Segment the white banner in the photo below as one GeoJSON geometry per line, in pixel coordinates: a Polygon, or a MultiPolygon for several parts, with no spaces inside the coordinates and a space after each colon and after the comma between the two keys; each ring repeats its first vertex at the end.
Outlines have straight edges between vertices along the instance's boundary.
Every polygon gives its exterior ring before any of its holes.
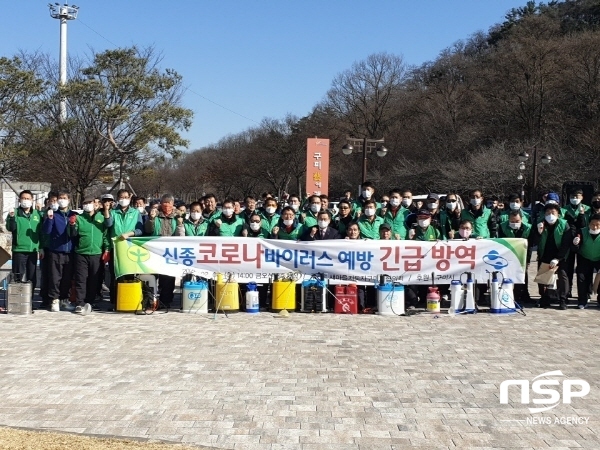
{"type": "Polygon", "coordinates": [[[232,281],[249,282],[265,282],[275,274],[290,274],[299,280],[309,275],[322,274],[333,284],[342,283],[372,284],[377,282],[380,275],[388,275],[395,281],[410,285],[427,284],[448,284],[453,280],[458,280],[464,272],[472,272],[475,279],[481,281],[488,280],[491,272],[497,271],[517,283],[524,283],[527,246],[527,241],[523,239],[462,240],[427,242],[414,241],[348,240],[333,240],[306,242],[247,238],[203,237],[159,237],[155,238],[136,238],[115,242],[115,268],[117,276],[128,274],[155,273],[178,276],[190,273],[207,278],[214,278],[216,273],[231,274],[232,281]]]}

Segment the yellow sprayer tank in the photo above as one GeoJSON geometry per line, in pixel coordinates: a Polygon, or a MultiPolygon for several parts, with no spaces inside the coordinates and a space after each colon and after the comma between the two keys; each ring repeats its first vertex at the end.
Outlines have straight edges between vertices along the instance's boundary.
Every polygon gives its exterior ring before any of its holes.
{"type": "Polygon", "coordinates": [[[239,285],[237,282],[225,281],[222,274],[217,274],[217,280],[215,286],[215,310],[228,313],[232,313],[239,312],[239,285]]]}
{"type": "Polygon", "coordinates": [[[296,307],[296,283],[292,280],[277,280],[273,282],[272,289],[272,303],[271,308],[273,312],[279,312],[286,309],[289,313],[295,311],[296,307]]]}
{"type": "Polygon", "coordinates": [[[143,297],[142,290],[142,283],[139,279],[134,281],[122,281],[117,284],[117,289],[116,312],[134,312],[142,309],[142,301],[143,297]]]}

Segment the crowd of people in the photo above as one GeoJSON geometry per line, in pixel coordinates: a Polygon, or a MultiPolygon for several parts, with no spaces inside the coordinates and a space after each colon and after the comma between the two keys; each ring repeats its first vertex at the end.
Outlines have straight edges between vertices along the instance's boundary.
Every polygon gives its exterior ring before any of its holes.
{"type": "MultiPolygon", "coordinates": [[[[578,287],[578,308],[586,308],[592,291],[594,271],[600,271],[600,192],[595,192],[590,205],[583,204],[583,191],[572,191],[565,206],[561,208],[559,195],[547,192],[529,213],[525,211],[521,194],[511,194],[504,199],[492,196],[486,198],[478,188],[470,192],[466,203],[457,192],[442,196],[432,193],[423,201],[414,200],[411,190],[393,189],[377,199],[375,186],[369,181],[362,184],[360,196],[353,200],[351,191],[346,191],[337,205],[337,211],[329,210],[330,200],[326,195],[311,195],[304,198],[294,194],[279,200],[268,193],[263,194],[260,206],[257,198],[248,195],[243,201],[225,198],[219,211],[216,195],[209,194],[190,204],[177,203],[172,195],[166,194],[159,200],[148,202],[143,197],[135,197],[126,189],[119,190],[116,195],[106,194],[100,198],[88,196],[81,203],[82,213],[76,213],[68,192],[50,193],[43,208],[34,207],[32,193],[26,190],[19,193],[19,205],[6,216],[6,228],[12,235],[12,271],[19,279],[31,281],[35,290],[37,264],[39,259],[42,273],[40,291],[42,307],[54,311],[66,310],[87,314],[102,293],[104,274],[108,269],[111,303],[116,303],[116,285],[113,261],[113,239],[125,239],[136,236],[223,236],[247,238],[256,237],[304,241],[339,239],[355,240],[368,239],[422,241],[484,239],[501,237],[526,239],[529,244],[527,264],[536,245],[538,266],[545,262],[556,275],[556,290],[541,284],[539,306],[547,308],[555,295],[560,309],[566,309],[575,273],[578,287]]],[[[162,304],[169,308],[174,298],[175,278],[159,274],[159,291],[162,304]]],[[[426,296],[422,288],[407,289],[407,301],[413,307],[426,296]]],[[[516,287],[516,299],[521,302],[531,301],[526,283],[516,287]]],[[[368,303],[362,290],[361,307],[367,309],[368,303]]],[[[482,299],[485,286],[481,286],[479,295],[482,299]]]]}

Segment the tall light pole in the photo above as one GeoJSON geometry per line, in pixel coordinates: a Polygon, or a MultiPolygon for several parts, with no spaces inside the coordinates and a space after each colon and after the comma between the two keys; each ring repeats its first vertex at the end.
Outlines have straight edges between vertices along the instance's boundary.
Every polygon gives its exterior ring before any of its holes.
{"type": "MultiPolygon", "coordinates": [[[[59,65],[59,82],[61,86],[66,84],[67,78],[67,20],[76,20],[79,7],[75,5],[69,6],[67,4],[61,5],[58,3],[53,4],[48,4],[50,10],[50,14],[52,18],[60,20],[60,42],[59,65]]],[[[60,121],[63,122],[67,119],[66,103],[66,99],[61,96],[60,105],[60,121]]]]}
{"type": "MultiPolygon", "coordinates": [[[[534,148],[533,161],[533,178],[532,182],[531,203],[532,207],[534,206],[537,199],[538,170],[538,157],[537,144],[534,148]]],[[[522,152],[518,155],[519,163],[520,161],[519,168],[521,171],[525,169],[525,163],[529,158],[529,154],[526,152],[522,152]]],[[[552,160],[552,156],[545,154],[539,159],[543,165],[548,165],[552,160]]],[[[523,178],[521,173],[518,178],[520,180],[523,178]]]]}
{"type": "Polygon", "coordinates": [[[366,182],[367,168],[367,156],[369,148],[375,148],[378,156],[382,157],[386,155],[388,151],[386,147],[382,145],[384,143],[384,139],[374,139],[364,138],[362,139],[347,137],[347,143],[342,148],[343,155],[351,155],[354,149],[354,145],[359,145],[362,149],[363,156],[362,167],[362,183],[366,182]]]}

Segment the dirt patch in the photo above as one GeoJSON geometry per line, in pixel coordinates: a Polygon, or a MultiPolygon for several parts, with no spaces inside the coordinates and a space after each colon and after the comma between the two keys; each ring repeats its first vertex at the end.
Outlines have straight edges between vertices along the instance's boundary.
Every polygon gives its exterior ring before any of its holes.
{"type": "Polygon", "coordinates": [[[86,436],[76,434],[38,431],[8,428],[0,428],[0,450],[118,450],[196,450],[200,449],[209,450],[209,447],[186,446],[179,444],[158,443],[152,442],[128,440],[124,439],[86,436]]]}

